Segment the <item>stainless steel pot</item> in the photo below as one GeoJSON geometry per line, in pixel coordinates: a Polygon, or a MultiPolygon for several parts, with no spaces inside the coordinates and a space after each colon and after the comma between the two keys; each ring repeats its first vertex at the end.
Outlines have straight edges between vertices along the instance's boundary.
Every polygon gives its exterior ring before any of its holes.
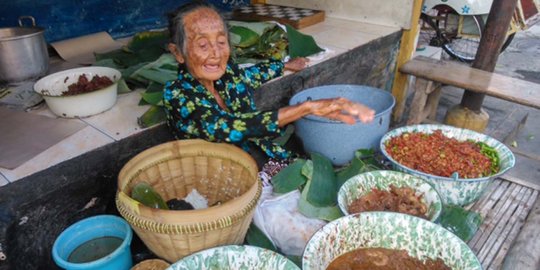
{"type": "Polygon", "coordinates": [[[0,28],[0,81],[11,83],[34,79],[46,74],[49,66],[49,57],[46,44],[43,33],[44,29],[40,27],[36,27],[34,18],[30,16],[23,16],[18,19],[20,27],[0,28]],[[23,26],[23,19],[30,19],[32,23],[32,27],[27,27],[23,26]]]}

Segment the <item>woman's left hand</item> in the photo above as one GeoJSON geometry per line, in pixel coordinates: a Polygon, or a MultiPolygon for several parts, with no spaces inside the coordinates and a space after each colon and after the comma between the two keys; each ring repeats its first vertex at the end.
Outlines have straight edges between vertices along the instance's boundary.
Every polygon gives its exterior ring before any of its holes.
{"type": "Polygon", "coordinates": [[[299,57],[298,58],[294,58],[289,60],[288,62],[284,64],[284,68],[295,72],[303,70],[306,66],[307,68],[307,63],[309,62],[309,58],[299,57]]]}

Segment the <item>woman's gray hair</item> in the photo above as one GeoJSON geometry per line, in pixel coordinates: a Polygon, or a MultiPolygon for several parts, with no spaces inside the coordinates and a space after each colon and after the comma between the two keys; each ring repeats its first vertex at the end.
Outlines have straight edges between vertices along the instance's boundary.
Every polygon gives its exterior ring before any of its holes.
{"type": "MultiPolygon", "coordinates": [[[[170,42],[175,44],[179,49],[183,56],[187,55],[186,33],[185,29],[184,20],[185,16],[194,11],[201,8],[209,8],[215,11],[219,16],[225,28],[227,28],[227,25],[224,18],[220,12],[213,6],[209,4],[204,1],[192,1],[188,3],[179,7],[172,12],[167,14],[168,20],[168,27],[170,39],[170,42]]],[[[226,29],[225,30],[228,40],[228,30],[226,29]]]]}

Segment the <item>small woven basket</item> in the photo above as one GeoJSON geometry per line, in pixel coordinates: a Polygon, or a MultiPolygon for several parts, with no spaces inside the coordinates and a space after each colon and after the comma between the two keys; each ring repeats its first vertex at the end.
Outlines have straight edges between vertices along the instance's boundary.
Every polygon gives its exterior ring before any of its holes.
{"type": "Polygon", "coordinates": [[[129,223],[138,236],[153,253],[170,262],[174,262],[197,251],[223,245],[242,243],[254,213],[254,209],[261,194],[262,187],[257,175],[257,164],[251,156],[239,148],[232,145],[208,142],[196,139],[174,141],[155,146],[140,153],[127,162],[121,170],[118,177],[118,189],[116,197],[116,204],[120,213],[129,223]],[[147,207],[132,199],[129,195],[136,184],[143,181],[149,183],[166,201],[176,198],[185,198],[194,188],[208,200],[209,208],[196,210],[164,210],[147,207]]]}

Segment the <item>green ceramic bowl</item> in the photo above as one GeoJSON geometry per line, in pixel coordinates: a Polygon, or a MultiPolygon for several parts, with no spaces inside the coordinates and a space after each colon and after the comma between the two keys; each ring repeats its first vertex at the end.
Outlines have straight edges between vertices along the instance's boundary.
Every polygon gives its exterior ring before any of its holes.
{"type": "Polygon", "coordinates": [[[443,203],[464,206],[472,203],[478,200],[491,182],[491,179],[498,177],[510,169],[515,165],[515,158],[510,149],[500,142],[486,135],[469,130],[445,125],[413,125],[398,128],[390,131],[383,136],[380,143],[380,148],[382,153],[392,164],[394,169],[423,178],[436,189],[443,203]],[[395,160],[386,152],[386,142],[392,138],[407,132],[422,132],[430,134],[436,130],[440,130],[445,136],[462,141],[469,140],[485,143],[495,149],[499,155],[500,161],[499,165],[500,169],[497,173],[486,177],[465,179],[461,178],[454,178],[438,176],[421,172],[412,168],[406,167],[395,160]]]}
{"type": "Polygon", "coordinates": [[[389,212],[365,212],[342,217],[329,223],[315,233],[309,241],[304,251],[302,266],[302,270],[324,270],[337,257],[347,252],[360,248],[379,247],[400,250],[406,250],[410,256],[423,260],[430,258],[434,259],[439,258],[452,269],[469,270],[475,270],[482,269],[480,262],[470,248],[459,238],[447,230],[427,220],[404,214],[389,212]]]}
{"type": "Polygon", "coordinates": [[[228,245],[204,250],[185,257],[172,265],[165,270],[191,270],[195,269],[216,270],[243,269],[244,270],[300,270],[300,268],[287,258],[273,251],[253,246],[228,245]]]}
{"type": "Polygon", "coordinates": [[[432,222],[435,222],[441,214],[442,204],[438,194],[433,187],[421,178],[416,176],[395,171],[389,171],[381,170],[368,172],[356,175],[345,182],[340,189],[338,193],[338,204],[342,212],[346,215],[350,214],[348,210],[349,205],[355,200],[371,192],[373,188],[381,190],[390,190],[390,184],[399,187],[409,187],[416,191],[417,196],[422,195],[422,201],[428,208],[426,215],[432,222]]]}

